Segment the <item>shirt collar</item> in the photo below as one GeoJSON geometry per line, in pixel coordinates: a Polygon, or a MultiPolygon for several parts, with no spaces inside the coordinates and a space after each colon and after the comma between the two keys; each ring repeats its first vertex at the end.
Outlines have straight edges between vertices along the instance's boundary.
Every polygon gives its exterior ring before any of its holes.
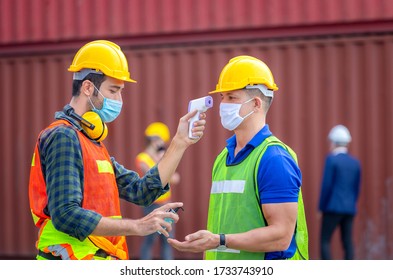
{"type": "MultiPolygon", "coordinates": [[[[254,148],[261,144],[266,138],[272,135],[271,130],[270,132],[269,125],[267,124],[256,134],[255,134],[253,138],[248,142],[246,146],[251,146],[254,148]]],[[[227,144],[227,148],[231,148],[233,149],[235,148],[237,143],[236,138],[236,134],[235,134],[226,140],[227,144]]]]}
{"type": "Polygon", "coordinates": [[[348,154],[348,148],[346,147],[337,147],[332,150],[332,154],[336,155],[342,153],[346,154],[347,152],[348,154]]]}
{"type": "Polygon", "coordinates": [[[68,122],[79,131],[83,131],[83,129],[78,121],[71,117],[65,114],[64,111],[59,111],[55,113],[55,119],[58,120],[66,120],[68,122]]]}

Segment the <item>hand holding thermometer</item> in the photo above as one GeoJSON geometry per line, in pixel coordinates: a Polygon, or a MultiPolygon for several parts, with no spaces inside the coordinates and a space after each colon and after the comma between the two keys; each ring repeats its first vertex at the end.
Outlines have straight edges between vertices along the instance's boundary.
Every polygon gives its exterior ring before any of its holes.
{"type": "MultiPolygon", "coordinates": [[[[173,209],[172,208],[168,210],[168,212],[177,213],[179,210],[180,209],[184,211],[184,208],[182,207],[178,207],[173,209]]],[[[164,218],[165,221],[171,224],[174,222],[173,219],[169,218],[164,218]]],[[[158,230],[157,233],[161,234],[160,230],[159,232],[158,230]]],[[[163,229],[166,229],[164,226],[163,229]]]]}
{"type": "Polygon", "coordinates": [[[194,122],[199,120],[199,114],[203,112],[205,112],[209,109],[213,107],[213,100],[211,96],[206,96],[201,98],[192,100],[189,102],[188,111],[189,112],[194,111],[196,108],[198,111],[196,115],[190,119],[189,124],[189,138],[194,139],[198,138],[192,135],[192,130],[194,122]]]}

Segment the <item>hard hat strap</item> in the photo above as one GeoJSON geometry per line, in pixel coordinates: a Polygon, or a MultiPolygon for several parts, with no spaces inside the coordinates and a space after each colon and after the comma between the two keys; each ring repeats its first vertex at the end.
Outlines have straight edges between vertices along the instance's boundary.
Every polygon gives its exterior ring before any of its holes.
{"type": "Polygon", "coordinates": [[[83,80],[87,75],[91,73],[103,75],[103,72],[99,71],[100,70],[86,69],[82,69],[82,70],[73,74],[73,80],[83,80]]]}
{"type": "Polygon", "coordinates": [[[264,96],[265,94],[265,96],[273,98],[273,90],[269,90],[265,85],[261,85],[259,84],[257,85],[252,85],[252,86],[250,85],[246,86],[246,89],[259,89],[264,96]]]}

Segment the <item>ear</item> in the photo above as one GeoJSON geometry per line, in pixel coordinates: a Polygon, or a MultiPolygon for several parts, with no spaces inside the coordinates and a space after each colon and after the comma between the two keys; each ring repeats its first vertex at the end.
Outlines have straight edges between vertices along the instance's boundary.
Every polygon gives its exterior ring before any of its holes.
{"type": "Polygon", "coordinates": [[[256,96],[254,98],[255,113],[256,112],[260,110],[262,110],[262,102],[261,98],[260,98],[256,96]]]}
{"type": "Polygon", "coordinates": [[[83,93],[84,95],[89,96],[93,95],[94,91],[94,87],[91,81],[86,80],[82,82],[81,89],[80,89],[82,94],[83,93]]]}

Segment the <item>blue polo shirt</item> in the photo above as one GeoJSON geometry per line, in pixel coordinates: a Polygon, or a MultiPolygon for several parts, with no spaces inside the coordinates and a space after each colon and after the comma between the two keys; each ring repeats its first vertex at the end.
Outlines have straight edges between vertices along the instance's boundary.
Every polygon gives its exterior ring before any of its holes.
{"type": "MultiPolygon", "coordinates": [[[[257,177],[260,200],[261,204],[294,202],[298,202],[298,197],[302,179],[300,169],[290,154],[282,146],[269,146],[262,157],[258,171],[257,177]]],[[[268,137],[272,135],[268,125],[265,125],[235,157],[234,153],[237,143],[235,134],[227,140],[227,144],[228,156],[226,161],[227,165],[233,165],[238,164],[244,160],[250,153],[268,137]]],[[[296,242],[294,236],[289,248],[285,251],[279,252],[270,252],[265,254],[265,259],[283,259],[292,257],[296,250],[296,242]]]]}

